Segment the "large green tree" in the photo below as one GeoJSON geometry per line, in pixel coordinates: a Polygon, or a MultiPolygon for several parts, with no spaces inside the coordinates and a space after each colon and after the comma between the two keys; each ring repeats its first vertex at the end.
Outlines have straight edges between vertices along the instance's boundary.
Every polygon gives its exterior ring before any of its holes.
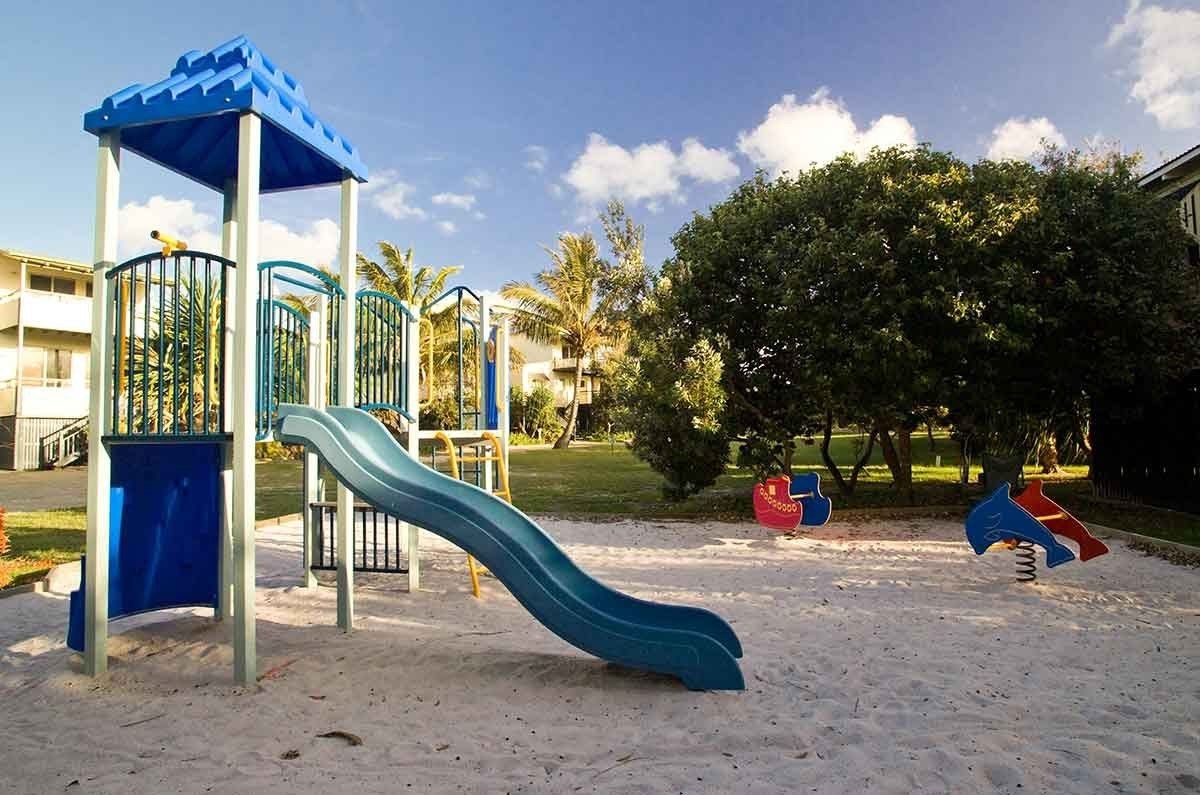
{"type": "MultiPolygon", "coordinates": [[[[1039,169],[1025,163],[965,163],[950,154],[922,148],[876,150],[861,159],[848,155],[816,168],[770,181],[760,174],[704,215],[696,215],[673,239],[677,254],[663,266],[663,291],[636,327],[633,351],[661,349],[677,337],[711,345],[721,355],[720,387],[725,397],[720,423],[726,436],[742,438],[741,460],[759,471],[789,470],[796,437],[823,430],[827,442],[834,425],[861,425],[880,446],[900,492],[911,492],[911,433],[926,423],[953,421],[959,430],[992,447],[1020,438],[1026,445],[1041,432],[1084,417],[1089,396],[1153,373],[1168,374],[1195,360],[1195,274],[1185,274],[1178,222],[1168,206],[1137,190],[1130,163],[1117,159],[1101,169],[1075,155],[1051,154],[1039,169]]],[[[854,483],[825,455],[834,479],[845,491],[854,483]]]]}

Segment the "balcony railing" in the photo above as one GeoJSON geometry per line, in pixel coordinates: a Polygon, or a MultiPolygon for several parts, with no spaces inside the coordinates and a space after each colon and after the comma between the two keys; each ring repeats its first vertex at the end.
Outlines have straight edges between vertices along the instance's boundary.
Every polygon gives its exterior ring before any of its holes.
{"type": "MultiPolygon", "coordinates": [[[[574,371],[579,357],[570,356],[572,357],[553,357],[552,362],[552,368],[556,371],[574,371]]],[[[603,362],[605,360],[601,354],[596,356],[587,356],[583,357],[583,372],[588,373],[595,372],[603,362]]]]}
{"type": "Polygon", "coordinates": [[[21,382],[20,406],[16,405],[18,379],[10,379],[0,382],[0,416],[15,415],[26,417],[80,417],[88,412],[89,389],[86,381],[75,383],[64,379],[37,377],[22,377],[21,382]]]}
{"type": "MultiPolygon", "coordinates": [[[[572,398],[572,391],[567,387],[555,394],[555,408],[565,408],[569,406],[572,398]]],[[[581,387],[578,391],[580,405],[589,405],[592,401],[596,390],[581,387]]]]}
{"type": "Polygon", "coordinates": [[[51,293],[31,290],[26,290],[0,298],[0,330],[17,326],[18,318],[24,327],[87,334],[91,331],[91,297],[51,293]]]}

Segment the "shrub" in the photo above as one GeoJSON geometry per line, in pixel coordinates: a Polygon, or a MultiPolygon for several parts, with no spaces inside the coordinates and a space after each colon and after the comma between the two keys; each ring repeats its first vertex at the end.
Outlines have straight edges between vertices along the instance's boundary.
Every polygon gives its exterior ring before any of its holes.
{"type": "Polygon", "coordinates": [[[449,395],[441,395],[421,405],[419,417],[420,428],[428,430],[451,430],[459,428],[459,407],[457,399],[449,395]]]}
{"type": "Polygon", "coordinates": [[[300,458],[303,454],[304,450],[303,446],[288,444],[273,440],[266,442],[258,442],[255,446],[255,456],[257,460],[292,460],[300,458]]]}
{"type": "Polygon", "coordinates": [[[543,384],[538,384],[526,394],[517,387],[513,387],[510,397],[511,430],[532,437],[558,435],[562,432],[563,421],[555,409],[553,392],[543,384]]]}
{"type": "Polygon", "coordinates": [[[5,509],[0,505],[0,555],[3,555],[7,553],[9,549],[9,540],[6,531],[6,518],[5,509]]]}
{"type": "Polygon", "coordinates": [[[611,386],[618,400],[625,406],[624,413],[633,436],[631,448],[635,454],[663,476],[662,493],[667,499],[681,500],[713,484],[724,471],[729,457],[729,436],[720,421],[725,409],[725,396],[721,388],[721,357],[707,340],[693,341],[669,323],[649,322],[634,339],[636,355],[627,357],[614,373],[611,386]]]}

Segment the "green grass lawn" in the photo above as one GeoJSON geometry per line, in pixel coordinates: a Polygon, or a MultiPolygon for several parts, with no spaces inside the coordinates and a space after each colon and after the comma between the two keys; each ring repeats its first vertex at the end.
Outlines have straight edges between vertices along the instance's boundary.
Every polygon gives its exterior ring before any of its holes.
{"type": "Polygon", "coordinates": [[[54,565],[78,559],[84,550],[86,538],[86,519],[84,510],[80,508],[63,510],[7,513],[5,524],[10,543],[9,551],[0,560],[0,588],[14,586],[39,579],[54,565]]]}
{"type": "MultiPolygon", "coordinates": [[[[511,482],[515,505],[528,513],[601,518],[702,518],[736,520],[753,518],[750,491],[754,481],[749,472],[731,466],[714,487],[679,503],[662,498],[659,476],[621,445],[587,445],[564,450],[515,448],[511,456],[511,482]]],[[[854,496],[843,498],[826,476],[823,491],[834,500],[835,516],[850,519],[919,513],[959,518],[981,493],[979,486],[962,487],[958,482],[957,446],[943,436],[931,447],[925,437],[914,438],[914,506],[896,494],[878,450],[861,476],[854,496]]],[[[84,548],[85,518],[82,509],[8,514],[11,551],[0,560],[0,587],[35,579],[52,565],[77,558],[84,548]]],[[[1068,467],[1065,474],[1047,480],[1047,493],[1083,520],[1154,537],[1200,546],[1200,516],[1092,498],[1085,467],[1068,467]]],[[[256,515],[261,519],[296,513],[301,509],[301,462],[275,461],[258,464],[256,515]]],[[[796,467],[813,469],[825,476],[817,446],[800,446],[796,467]]],[[[853,460],[854,436],[835,437],[830,450],[839,462],[853,460]]],[[[335,482],[325,474],[331,499],[335,482]]]]}

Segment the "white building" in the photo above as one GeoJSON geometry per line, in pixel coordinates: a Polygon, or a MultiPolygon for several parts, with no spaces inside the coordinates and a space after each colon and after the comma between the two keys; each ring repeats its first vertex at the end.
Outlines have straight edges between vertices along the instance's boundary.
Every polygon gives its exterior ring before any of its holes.
{"type": "Polygon", "coordinates": [[[565,410],[578,388],[580,408],[578,424],[580,431],[585,433],[591,430],[591,403],[602,387],[602,377],[600,366],[603,362],[603,354],[597,357],[585,357],[582,377],[578,385],[573,383],[576,364],[576,353],[563,344],[545,345],[534,341],[518,333],[513,333],[509,346],[523,357],[523,364],[513,365],[511,383],[528,392],[541,384],[554,392],[556,409],[565,410]]]}
{"type": "Polygon", "coordinates": [[[1200,264],[1200,144],[1145,174],[1139,181],[1139,186],[1153,192],[1156,196],[1175,198],[1179,203],[1180,219],[1185,229],[1195,241],[1189,248],[1189,256],[1193,264],[1200,264]]]}
{"type": "Polygon", "coordinates": [[[92,266],[83,263],[0,248],[0,469],[37,469],[43,460],[43,445],[57,445],[70,430],[87,427],[92,279],[92,266]]]}

